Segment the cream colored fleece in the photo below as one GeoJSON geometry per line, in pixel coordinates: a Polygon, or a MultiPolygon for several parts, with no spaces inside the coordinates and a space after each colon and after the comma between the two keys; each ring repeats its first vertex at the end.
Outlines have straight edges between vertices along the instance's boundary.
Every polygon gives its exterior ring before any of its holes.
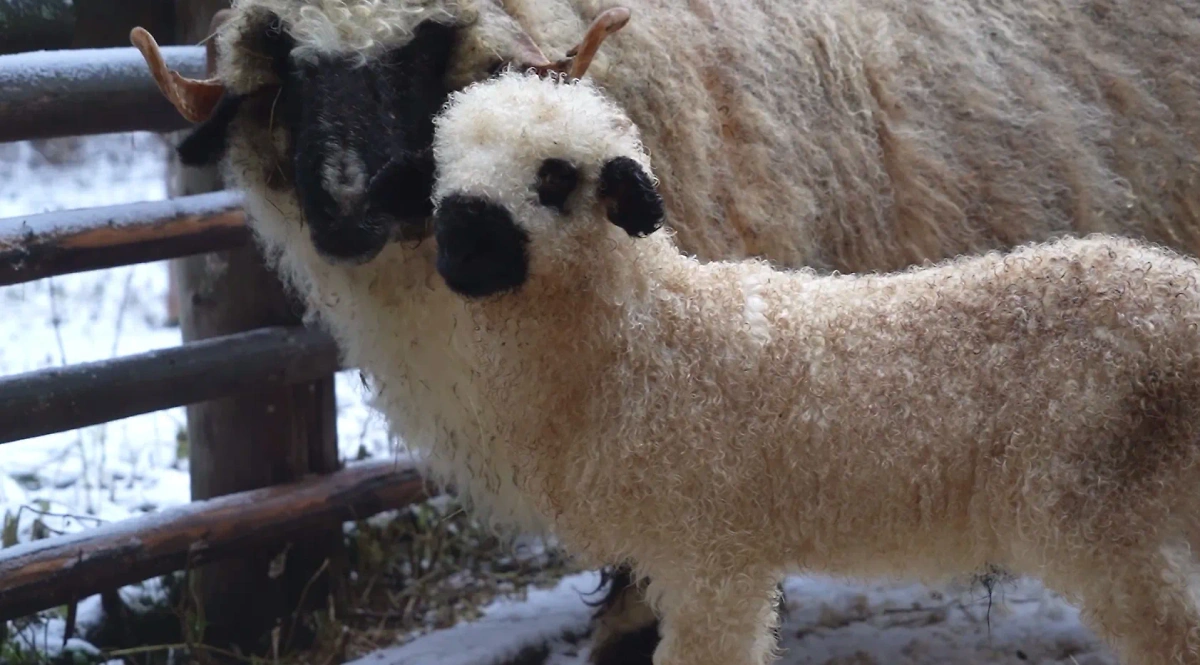
{"type": "Polygon", "coordinates": [[[773,583],[788,570],[940,579],[994,564],[1035,576],[1080,603],[1090,624],[1132,663],[1200,662],[1200,616],[1195,600],[1200,518],[1200,263],[1171,251],[1114,236],[1067,239],[882,275],[821,276],[810,270],[781,272],[760,261],[706,263],[680,253],[669,232],[635,240],[605,219],[594,181],[604,161],[622,154],[648,165],[634,126],[592,86],[509,76],[458,94],[437,124],[438,199],[455,193],[482,196],[508,209],[530,238],[530,277],[516,293],[457,302],[462,308],[444,334],[454,378],[421,377],[430,386],[451,382],[470,411],[468,423],[450,417],[434,449],[481,450],[502,491],[478,486],[477,471],[454,471],[453,480],[472,482],[489,503],[552,525],[569,549],[595,563],[628,559],[651,578],[651,593],[664,613],[660,665],[758,663],[767,655],[773,583]],[[541,161],[561,158],[581,168],[582,182],[563,217],[530,195],[541,161]]]}

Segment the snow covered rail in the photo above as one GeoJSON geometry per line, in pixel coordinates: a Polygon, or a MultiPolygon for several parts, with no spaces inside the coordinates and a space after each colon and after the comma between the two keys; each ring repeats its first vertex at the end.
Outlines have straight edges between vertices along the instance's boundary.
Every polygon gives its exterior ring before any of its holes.
{"type": "Polygon", "coordinates": [[[191,342],[179,346],[108,360],[50,368],[0,378],[0,444],[93,425],[144,413],[246,393],[270,386],[285,386],[317,380],[341,369],[335,342],[324,332],[299,326],[266,328],[191,342]]]}
{"type": "MultiPolygon", "coordinates": [[[[0,142],[129,131],[172,131],[185,128],[187,124],[157,89],[139,52],[131,47],[119,48],[42,51],[0,56],[0,142]]],[[[162,48],[167,64],[186,76],[202,76],[205,69],[205,50],[199,46],[174,46],[162,48]]]]}
{"type": "Polygon", "coordinates": [[[293,483],[199,501],[139,518],[114,523],[70,535],[0,549],[0,621],[16,618],[44,609],[70,603],[99,592],[285,540],[296,535],[408,505],[429,495],[426,485],[412,468],[390,461],[357,464],[343,470],[293,483]]]}
{"type": "Polygon", "coordinates": [[[233,192],[223,191],[161,201],[61,211],[0,220],[0,287],[57,275],[174,258],[243,246],[249,241],[249,234],[240,207],[240,196],[233,192]]]}

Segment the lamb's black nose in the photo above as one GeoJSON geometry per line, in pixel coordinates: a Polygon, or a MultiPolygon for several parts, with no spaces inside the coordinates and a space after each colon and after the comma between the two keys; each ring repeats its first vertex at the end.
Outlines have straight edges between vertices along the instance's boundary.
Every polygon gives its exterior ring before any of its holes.
{"type": "Polygon", "coordinates": [[[437,246],[437,269],[450,289],[466,297],[482,297],[518,288],[525,282],[528,274],[528,235],[517,226],[508,210],[483,198],[454,194],[443,199],[435,216],[434,224],[437,246]]]}

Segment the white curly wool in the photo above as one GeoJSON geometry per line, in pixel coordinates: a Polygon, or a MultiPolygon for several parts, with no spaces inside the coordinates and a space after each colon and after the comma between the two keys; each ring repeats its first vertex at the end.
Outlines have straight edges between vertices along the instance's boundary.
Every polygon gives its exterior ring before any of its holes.
{"type": "MultiPolygon", "coordinates": [[[[655,165],[676,243],[703,260],[760,257],[775,265],[853,271],[888,270],[971,251],[1006,247],[1067,232],[1106,232],[1146,238],[1195,255],[1200,248],[1200,151],[1195,132],[1200,118],[1200,0],[1149,2],[1142,0],[996,0],[833,0],[827,1],[662,0],[634,4],[631,24],[606,41],[589,73],[637,124],[655,165]]],[[[349,361],[375,375],[411,353],[436,353],[422,363],[452,376],[464,368],[440,330],[460,317],[426,302],[438,289],[429,241],[416,250],[391,247],[370,267],[335,270],[316,258],[287,177],[289,135],[273,115],[276,90],[268,86],[233,125],[223,172],[229,186],[245,191],[251,227],[293,288],[312,303],[312,314],[338,332],[349,361]]],[[[275,83],[269,59],[247,47],[256,9],[274,8],[291,20],[308,11],[299,41],[306,53],[358,47],[364,55],[403,41],[427,11],[462,25],[448,82],[457,88],[485,77],[491,67],[517,55],[523,30],[553,59],[561,57],[608,2],[589,0],[458,0],[426,5],[405,0],[371,4],[317,0],[236,0],[234,17],[220,35],[219,77],[240,94],[275,83]],[[384,25],[370,19],[373,11],[393,11],[384,25]],[[365,15],[346,10],[371,5],[365,15]]],[[[756,277],[737,277],[740,316],[756,331],[771,305],[756,277]]],[[[610,636],[651,618],[642,605],[627,603],[638,619],[619,616],[599,633],[610,636]]],[[[418,447],[435,440],[438,426],[412,407],[418,447]]],[[[481,469],[484,453],[442,459],[481,469]]],[[[778,332],[748,338],[756,347],[779,342],[778,332]]],[[[406,383],[397,396],[391,414],[404,414],[406,383]]],[[[450,392],[422,397],[430,402],[459,399],[450,392]]]]}
{"type": "MultiPolygon", "coordinates": [[[[609,221],[595,181],[605,160],[622,155],[647,165],[631,124],[595,87],[511,74],[457,94],[437,122],[438,200],[469,194],[506,209],[528,237],[529,277],[516,292],[465,301],[441,336],[464,376],[421,375],[430,387],[451,382],[472,406],[470,423],[450,424],[435,447],[477,447],[504,488],[486,500],[546,520],[570,550],[595,563],[628,560],[650,578],[650,594],[663,614],[663,638],[654,662],[664,665],[759,665],[770,655],[774,584],[788,571],[943,580],[993,565],[1040,578],[1081,605],[1085,620],[1132,664],[1200,663],[1200,608],[1196,603],[1200,523],[1200,262],[1155,246],[1109,236],[1063,239],[881,275],[821,276],[810,270],[782,272],[760,261],[706,263],[680,253],[668,232],[635,239],[609,221]],[[531,196],[541,162],[562,159],[580,168],[580,187],[561,214],[531,196]]],[[[418,381],[411,365],[395,376],[418,381]]]]}
{"type": "MultiPolygon", "coordinates": [[[[319,53],[337,53],[358,57],[363,61],[387,49],[403,45],[410,39],[416,25],[425,20],[450,21],[457,13],[457,3],[453,0],[304,0],[234,0],[232,7],[235,13],[261,9],[273,11],[286,23],[288,32],[298,41],[294,56],[303,60],[319,53]]],[[[246,56],[238,53],[234,58],[246,56]]]]}
{"type": "MultiPolygon", "coordinates": [[[[664,0],[633,4],[630,24],[604,42],[589,73],[639,126],[652,153],[679,245],[705,259],[759,256],[779,265],[853,271],[887,269],[1074,232],[1105,232],[1142,237],[1194,254],[1200,249],[1200,146],[1194,131],[1200,112],[1200,0],[1077,2],[1073,0],[1009,0],[983,5],[976,0],[860,0],[751,2],[722,0],[664,0]]],[[[575,0],[237,0],[234,18],[221,35],[221,76],[232,89],[246,92],[270,77],[271,62],[239,45],[254,12],[274,8],[299,36],[301,54],[329,50],[369,55],[404,41],[419,22],[430,17],[462,25],[448,82],[457,88],[487,76],[489,69],[519,55],[526,34],[553,60],[578,42],[591,20],[614,2],[575,0]]],[[[276,171],[280,148],[266,141],[230,164],[234,183],[250,189],[276,171]]]]}

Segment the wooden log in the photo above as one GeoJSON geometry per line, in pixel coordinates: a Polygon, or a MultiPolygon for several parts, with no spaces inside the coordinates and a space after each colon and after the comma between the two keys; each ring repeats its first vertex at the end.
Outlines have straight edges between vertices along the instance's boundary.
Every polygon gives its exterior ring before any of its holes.
{"type": "MultiPolygon", "coordinates": [[[[179,130],[190,126],[159,91],[149,73],[142,55],[130,45],[122,48],[43,51],[0,56],[0,142],[140,130],[162,132],[179,130]]],[[[168,65],[186,76],[204,77],[205,50],[197,46],[169,46],[162,49],[168,65]]]]}
{"type": "Polygon", "coordinates": [[[107,360],[45,369],[0,378],[0,444],[97,424],[140,414],[224,397],[234,399],[260,391],[289,389],[295,384],[322,379],[340,368],[336,344],[325,332],[298,326],[268,328],[190,342],[183,345],[107,360]]]}
{"type": "Polygon", "coordinates": [[[167,259],[244,246],[250,241],[250,233],[240,208],[241,196],[232,192],[216,192],[170,200],[53,212],[0,220],[0,285],[9,285],[52,276],[167,259]]]}
{"type": "MultiPolygon", "coordinates": [[[[284,542],[310,532],[325,533],[336,530],[343,521],[362,519],[383,511],[401,508],[426,497],[431,490],[411,467],[392,461],[360,463],[332,474],[311,477],[298,482],[201,501],[67,535],[0,549],[0,622],[84,598],[100,592],[178,570],[215,561],[284,542]]],[[[252,607],[257,601],[248,589],[237,600],[252,607]]]]}
{"type": "MultiPolygon", "coordinates": [[[[201,403],[187,407],[192,499],[201,500],[293,481],[312,473],[329,473],[339,469],[334,382],[330,377],[311,383],[260,391],[253,395],[201,403]]],[[[207,621],[206,642],[266,654],[272,627],[298,612],[324,605],[342,558],[342,538],[339,529],[315,529],[289,542],[273,542],[235,561],[225,561],[198,570],[195,588],[207,621]],[[267,574],[272,559],[290,545],[285,574],[272,580],[267,574]],[[333,560],[329,574],[313,577],[327,559],[333,560]]],[[[263,327],[298,323],[302,307],[288,299],[278,279],[266,268],[255,246],[173,261],[180,301],[180,325],[185,342],[263,327]]],[[[177,34],[181,42],[198,43],[212,32],[211,17],[229,3],[222,0],[176,0],[177,34]]],[[[213,169],[191,169],[174,162],[173,195],[189,195],[224,187],[213,169]]],[[[306,641],[299,637],[291,643],[300,647],[306,641]]]]}

